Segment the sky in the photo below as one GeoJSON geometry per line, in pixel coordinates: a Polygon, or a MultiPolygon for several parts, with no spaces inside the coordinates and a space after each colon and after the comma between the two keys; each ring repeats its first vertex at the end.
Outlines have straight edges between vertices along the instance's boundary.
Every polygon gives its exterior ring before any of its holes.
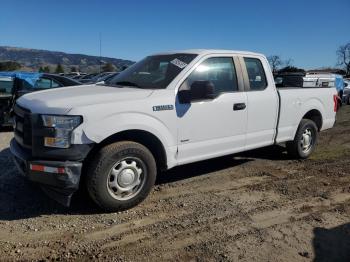
{"type": "Polygon", "coordinates": [[[141,1],[131,0],[127,1],[67,0],[54,1],[50,0],[14,0],[8,1],[0,0],[0,46],[12,46],[93,55],[99,55],[100,51],[99,35],[101,34],[101,44],[102,56],[121,58],[137,61],[150,54],[163,51],[199,48],[242,50],[258,52],[268,55],[279,55],[284,59],[293,59],[293,65],[307,69],[337,65],[336,51],[339,46],[350,41],[350,0],[295,0],[291,1],[253,0],[224,0],[206,1],[183,0],[141,1]]]}

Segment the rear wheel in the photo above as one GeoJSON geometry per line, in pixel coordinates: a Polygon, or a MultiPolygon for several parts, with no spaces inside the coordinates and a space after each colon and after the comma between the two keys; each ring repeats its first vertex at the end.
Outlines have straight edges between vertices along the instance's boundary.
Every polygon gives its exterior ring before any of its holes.
{"type": "Polygon", "coordinates": [[[298,158],[305,159],[309,157],[313,152],[315,149],[317,143],[318,137],[318,129],[316,125],[312,120],[307,119],[303,119],[300,123],[294,139],[295,140],[287,142],[287,150],[290,155],[294,158],[298,158]]]}
{"type": "Polygon", "coordinates": [[[131,141],[113,143],[105,147],[100,150],[91,164],[88,170],[87,179],[87,189],[93,201],[106,211],[118,211],[128,209],[135,206],[145,199],[151,190],[155,182],[157,170],[154,158],[150,151],[142,145],[131,141]]]}

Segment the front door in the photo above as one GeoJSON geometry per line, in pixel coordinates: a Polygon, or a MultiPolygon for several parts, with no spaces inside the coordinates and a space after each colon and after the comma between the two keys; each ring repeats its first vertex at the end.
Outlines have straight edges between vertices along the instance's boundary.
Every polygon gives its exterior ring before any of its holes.
{"type": "Polygon", "coordinates": [[[247,100],[246,93],[241,90],[237,76],[236,66],[239,66],[237,62],[235,63],[233,57],[211,57],[206,59],[194,69],[180,87],[180,91],[184,87],[188,89],[196,81],[209,81],[214,87],[215,92],[213,97],[206,99],[191,101],[191,103],[183,104],[177,102],[176,106],[178,121],[178,164],[184,164],[190,162],[211,158],[244,150],[245,144],[245,136],[247,120],[247,112],[246,108],[247,100]]]}

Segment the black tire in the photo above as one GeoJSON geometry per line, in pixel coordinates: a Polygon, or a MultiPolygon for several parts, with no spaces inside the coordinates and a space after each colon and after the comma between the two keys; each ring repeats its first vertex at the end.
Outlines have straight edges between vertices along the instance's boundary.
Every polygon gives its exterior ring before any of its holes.
{"type": "Polygon", "coordinates": [[[347,98],[347,105],[350,105],[350,94],[347,98]]]}
{"type": "Polygon", "coordinates": [[[300,123],[294,139],[293,141],[290,141],[286,143],[288,154],[293,158],[301,159],[305,159],[309,157],[314,151],[316,147],[318,139],[318,129],[314,121],[307,119],[302,119],[300,123]],[[306,145],[307,145],[306,140],[311,143],[310,146],[306,148],[305,144],[306,145]],[[303,139],[304,136],[309,137],[309,138],[303,139]],[[311,142],[308,139],[311,137],[311,142]]]}
{"type": "Polygon", "coordinates": [[[155,183],[157,172],[156,162],[151,152],[145,147],[138,143],[130,141],[123,141],[108,145],[101,149],[96,155],[88,168],[86,182],[88,192],[93,201],[105,211],[112,212],[125,210],[134,207],[145,199],[150,192],[155,183]],[[134,195],[130,196],[123,196],[125,192],[119,191],[118,187],[124,189],[133,186],[136,180],[142,180],[141,185],[135,185],[135,189],[130,189],[130,191],[135,190],[134,195]],[[123,181],[130,184],[123,188],[123,181]],[[140,169],[143,171],[138,175],[140,169]]]}

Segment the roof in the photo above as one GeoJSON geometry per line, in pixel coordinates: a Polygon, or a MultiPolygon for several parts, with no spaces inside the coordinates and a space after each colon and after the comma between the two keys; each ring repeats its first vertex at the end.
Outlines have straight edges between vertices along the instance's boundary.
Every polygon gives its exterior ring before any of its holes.
{"type": "Polygon", "coordinates": [[[27,82],[31,85],[34,86],[35,82],[43,75],[40,73],[28,72],[14,71],[12,72],[0,72],[0,77],[9,77],[21,79],[27,82]]]}
{"type": "Polygon", "coordinates": [[[16,77],[21,78],[30,77],[34,77],[36,78],[41,75],[41,73],[33,72],[14,71],[2,71],[1,73],[0,71],[0,76],[5,77],[16,77]]]}
{"type": "Polygon", "coordinates": [[[229,54],[242,54],[257,55],[261,56],[263,54],[246,51],[228,50],[222,49],[188,49],[184,50],[180,50],[170,51],[160,52],[153,55],[159,55],[174,54],[178,53],[191,54],[205,55],[210,54],[224,54],[222,53],[229,54]]]}
{"type": "Polygon", "coordinates": [[[330,73],[308,73],[307,72],[306,77],[313,78],[343,78],[343,76],[338,74],[330,73]]]}

